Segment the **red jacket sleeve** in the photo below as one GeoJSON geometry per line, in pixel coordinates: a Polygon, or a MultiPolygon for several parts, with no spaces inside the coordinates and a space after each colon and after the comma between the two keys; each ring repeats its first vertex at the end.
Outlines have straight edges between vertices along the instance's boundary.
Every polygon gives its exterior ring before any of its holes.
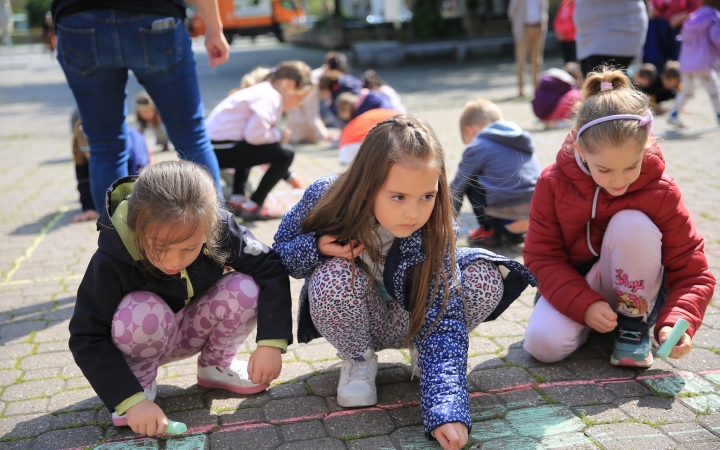
{"type": "Polygon", "coordinates": [[[679,188],[675,182],[671,181],[665,198],[658,213],[656,223],[662,234],[662,261],[665,271],[668,294],[665,304],[660,312],[655,329],[656,337],[663,326],[673,326],[679,318],[685,318],[690,324],[687,333],[692,337],[700,326],[707,306],[714,292],[715,279],[710,270],[703,250],[704,241],[697,231],[687,209],[682,200],[679,188]]]}
{"type": "Polygon", "coordinates": [[[588,283],[568,261],[568,256],[565,250],[562,230],[556,214],[556,207],[561,207],[562,200],[555,197],[553,184],[557,181],[548,176],[548,171],[553,169],[547,169],[539,179],[531,203],[530,222],[523,251],[524,263],[531,271],[535,273],[539,283],[539,291],[556,309],[580,324],[584,325],[584,313],[591,304],[597,301],[605,301],[604,297],[590,288],[588,283]]]}

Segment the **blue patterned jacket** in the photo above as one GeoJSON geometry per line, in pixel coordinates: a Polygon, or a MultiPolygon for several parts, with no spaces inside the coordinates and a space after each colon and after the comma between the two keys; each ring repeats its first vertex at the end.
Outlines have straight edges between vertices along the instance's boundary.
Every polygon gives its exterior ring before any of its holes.
{"type": "MultiPolygon", "coordinates": [[[[426,314],[425,324],[415,340],[419,355],[421,402],[421,410],[426,437],[430,438],[430,432],[445,423],[462,422],[471,430],[467,376],[468,333],[466,329],[465,309],[458,290],[453,287],[446,307],[438,323],[428,332],[436,318],[442,305],[445,286],[441,285],[426,314]]],[[[302,198],[282,220],[274,239],[273,245],[291,276],[298,279],[305,277],[306,281],[301,293],[298,321],[298,342],[307,343],[320,335],[313,325],[309,310],[309,299],[307,293],[308,280],[316,266],[332,258],[319,255],[316,244],[316,234],[302,232],[301,222],[318,202],[326,190],[335,181],[337,174],[322,177],[308,187],[302,198]]],[[[387,292],[407,309],[405,294],[409,287],[409,270],[426,258],[421,249],[421,229],[408,237],[395,240],[388,254],[383,275],[387,292]]],[[[461,270],[478,259],[484,259],[506,267],[510,272],[504,279],[504,293],[501,302],[487,320],[494,320],[512,303],[529,284],[536,286],[535,276],[520,263],[485,250],[461,247],[457,249],[457,264],[454,269],[457,279],[461,280],[461,270]]],[[[445,263],[445,270],[451,280],[449,258],[445,263]]]]}

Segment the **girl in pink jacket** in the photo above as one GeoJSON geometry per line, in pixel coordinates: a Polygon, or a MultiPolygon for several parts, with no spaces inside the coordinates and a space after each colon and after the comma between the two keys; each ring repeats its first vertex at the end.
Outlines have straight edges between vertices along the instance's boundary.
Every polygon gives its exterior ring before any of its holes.
{"type": "Polygon", "coordinates": [[[682,32],[682,44],[679,61],[683,88],[676,98],[674,107],[668,120],[670,124],[679,127],[684,127],[678,116],[690,92],[694,92],[696,82],[700,82],[708,93],[715,111],[717,120],[720,125],[720,94],[718,88],[718,81],[716,70],[720,69],[720,0],[703,0],[703,5],[684,22],[682,32]]]}

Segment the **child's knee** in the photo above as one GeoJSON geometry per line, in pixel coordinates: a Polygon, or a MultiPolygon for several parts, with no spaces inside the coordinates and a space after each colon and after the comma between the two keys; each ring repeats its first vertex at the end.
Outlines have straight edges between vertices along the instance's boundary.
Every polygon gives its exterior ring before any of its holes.
{"type": "Polygon", "coordinates": [[[210,291],[208,297],[212,300],[226,298],[229,300],[235,298],[238,302],[226,301],[227,305],[232,312],[251,310],[257,310],[258,306],[259,288],[251,276],[238,272],[231,272],[223,276],[210,291]],[[229,295],[227,296],[221,295],[224,289],[229,295]],[[215,293],[212,289],[217,289],[215,293]]]}
{"type": "Polygon", "coordinates": [[[131,354],[133,347],[145,343],[149,349],[144,350],[143,356],[153,356],[149,353],[160,352],[163,343],[168,337],[175,320],[175,316],[165,302],[155,294],[143,291],[134,291],[124,297],[113,316],[111,332],[113,340],[118,347],[126,354],[131,354]]]}
{"type": "Polygon", "coordinates": [[[610,237],[609,241],[609,245],[625,243],[637,243],[641,242],[645,244],[661,242],[662,234],[658,228],[647,215],[640,211],[634,210],[624,210],[615,214],[607,225],[606,236],[610,237]]]}
{"type": "Polygon", "coordinates": [[[364,271],[345,258],[335,257],[319,266],[312,274],[309,287],[311,307],[319,303],[322,303],[327,301],[336,302],[340,300],[350,300],[362,297],[366,294],[368,282],[368,277],[364,271]]]}
{"type": "Polygon", "coordinates": [[[535,326],[528,325],[525,336],[524,348],[536,359],[544,363],[552,363],[560,361],[564,359],[577,349],[584,341],[582,338],[582,332],[579,336],[575,330],[566,330],[555,328],[551,329],[543,325],[535,326]]]}

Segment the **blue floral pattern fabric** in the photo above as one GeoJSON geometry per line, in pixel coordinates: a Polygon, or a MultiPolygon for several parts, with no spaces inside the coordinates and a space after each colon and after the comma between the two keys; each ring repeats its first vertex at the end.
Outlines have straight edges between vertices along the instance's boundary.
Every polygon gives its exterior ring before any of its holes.
{"type": "MultiPolygon", "coordinates": [[[[458,286],[449,286],[450,292],[448,302],[440,319],[436,321],[442,306],[444,293],[447,288],[441,280],[436,296],[428,301],[430,305],[427,311],[424,326],[415,338],[415,343],[419,353],[418,364],[422,375],[420,381],[422,418],[426,437],[431,438],[430,432],[445,423],[462,422],[471,430],[466,368],[467,364],[468,338],[464,305],[458,286]]],[[[274,239],[274,246],[291,277],[307,279],[301,294],[298,321],[298,342],[307,342],[320,335],[313,325],[309,312],[309,302],[307,292],[308,280],[316,266],[331,258],[318,255],[315,232],[303,233],[301,222],[318,202],[327,189],[336,179],[338,175],[328,175],[319,179],[307,188],[303,197],[283,218],[274,239]]],[[[528,285],[537,286],[535,276],[520,263],[485,250],[472,248],[457,248],[457,263],[453,268],[447,256],[444,269],[450,281],[452,270],[458,280],[462,280],[461,271],[473,262],[482,259],[507,267],[509,274],[503,279],[504,293],[500,304],[487,320],[492,320],[511,304],[528,285]]],[[[389,294],[407,309],[404,295],[408,288],[410,269],[424,260],[425,256],[421,250],[422,230],[417,230],[411,236],[397,240],[397,244],[391,248],[383,277],[389,294]]]]}

